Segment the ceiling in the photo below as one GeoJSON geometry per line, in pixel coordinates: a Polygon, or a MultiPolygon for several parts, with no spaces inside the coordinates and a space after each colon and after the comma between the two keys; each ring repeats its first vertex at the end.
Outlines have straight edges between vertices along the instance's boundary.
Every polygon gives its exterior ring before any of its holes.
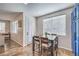
{"type": "Polygon", "coordinates": [[[27,7],[26,8],[30,15],[35,16],[39,16],[47,14],[53,12],[63,9],[73,6],[75,4],[69,3],[31,3],[27,4],[27,7]]]}
{"type": "Polygon", "coordinates": [[[24,12],[29,15],[32,16],[36,16],[34,17],[39,16],[40,16],[53,12],[63,9],[73,6],[75,4],[69,3],[30,3],[26,4],[20,3],[14,4],[16,3],[7,4],[9,3],[4,4],[6,3],[2,4],[0,2],[0,19],[3,20],[10,20],[17,16],[19,13],[24,12]]]}

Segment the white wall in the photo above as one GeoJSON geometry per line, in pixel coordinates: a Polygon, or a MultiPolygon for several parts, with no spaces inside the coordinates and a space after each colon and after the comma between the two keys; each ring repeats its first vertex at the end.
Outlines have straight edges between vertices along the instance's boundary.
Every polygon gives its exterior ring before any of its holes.
{"type": "MultiPolygon", "coordinates": [[[[36,33],[37,35],[41,35],[42,37],[43,33],[43,21],[42,20],[49,17],[53,17],[58,15],[62,15],[65,14],[66,16],[66,36],[61,36],[57,37],[59,38],[59,47],[64,48],[69,50],[73,50],[71,48],[71,16],[72,8],[64,10],[63,10],[53,13],[47,14],[49,15],[42,16],[37,18],[36,23],[36,33]]],[[[61,27],[61,29],[62,29],[62,28],[61,27]]]]}
{"type": "MultiPolygon", "coordinates": [[[[19,28],[19,26],[17,32],[15,33],[11,32],[11,40],[15,41],[16,42],[22,46],[23,46],[23,25],[22,27],[19,28]]],[[[23,14],[19,14],[18,16],[17,14],[17,17],[10,21],[12,22],[17,21],[21,21],[22,22],[22,26],[23,24],[23,14]]],[[[10,26],[11,28],[13,27],[11,26],[10,26]]],[[[19,24],[18,23],[18,25],[19,25],[19,24]]]]}

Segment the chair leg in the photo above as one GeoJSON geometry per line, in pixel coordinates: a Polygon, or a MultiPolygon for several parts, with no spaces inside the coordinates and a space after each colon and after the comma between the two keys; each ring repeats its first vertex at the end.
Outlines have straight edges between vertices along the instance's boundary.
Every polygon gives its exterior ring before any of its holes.
{"type": "Polygon", "coordinates": [[[58,52],[56,49],[56,55],[57,57],[57,52],[58,52]]]}
{"type": "Polygon", "coordinates": [[[41,46],[41,55],[43,55],[43,48],[41,46]]]}
{"type": "Polygon", "coordinates": [[[34,39],[33,39],[32,50],[33,48],[32,52],[33,50],[33,55],[34,57],[34,53],[35,49],[34,51],[35,46],[34,43],[34,39]]]}
{"type": "Polygon", "coordinates": [[[34,48],[33,50],[33,57],[34,55],[34,48]]]}
{"type": "Polygon", "coordinates": [[[45,56],[44,55],[43,51],[44,52],[45,51],[43,47],[41,49],[41,55],[45,56]]]}
{"type": "Polygon", "coordinates": [[[41,54],[40,43],[39,46],[39,57],[41,54]]]}

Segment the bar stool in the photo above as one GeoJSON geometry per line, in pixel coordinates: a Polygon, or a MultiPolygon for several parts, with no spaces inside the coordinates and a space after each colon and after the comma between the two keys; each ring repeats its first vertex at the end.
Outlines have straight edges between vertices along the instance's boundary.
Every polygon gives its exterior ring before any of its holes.
{"type": "Polygon", "coordinates": [[[51,47],[50,47],[51,45],[49,44],[48,38],[45,37],[40,37],[41,40],[41,54],[46,56],[47,55],[47,56],[50,55],[50,52],[51,52],[51,47]],[[46,53],[45,52],[46,52],[46,53]],[[44,53],[45,53],[45,54],[44,53]]]}
{"type": "Polygon", "coordinates": [[[40,41],[39,36],[33,36],[33,47],[32,45],[33,51],[33,55],[34,57],[35,53],[38,53],[38,55],[41,55],[40,48],[40,41]]]}

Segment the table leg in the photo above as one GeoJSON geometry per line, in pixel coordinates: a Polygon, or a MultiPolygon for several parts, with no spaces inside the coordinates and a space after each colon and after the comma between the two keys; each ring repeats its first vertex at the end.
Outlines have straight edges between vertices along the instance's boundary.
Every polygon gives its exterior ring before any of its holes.
{"type": "Polygon", "coordinates": [[[51,41],[51,56],[53,56],[54,55],[53,50],[53,41],[51,41]]]}

